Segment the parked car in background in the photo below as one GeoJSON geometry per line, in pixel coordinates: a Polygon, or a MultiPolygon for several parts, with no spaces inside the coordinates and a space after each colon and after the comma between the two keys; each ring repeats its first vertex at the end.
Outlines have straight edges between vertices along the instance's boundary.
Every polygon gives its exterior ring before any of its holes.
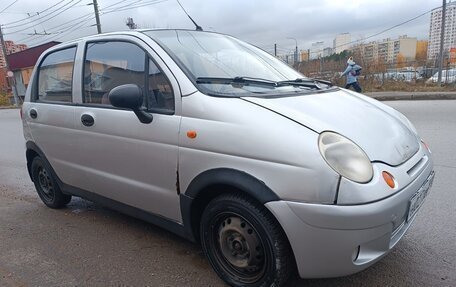
{"type": "MultiPolygon", "coordinates": [[[[442,70],[442,74],[441,79],[442,83],[448,84],[451,83],[456,83],[456,69],[449,69],[447,70],[442,70]]],[[[437,83],[438,81],[438,72],[436,72],[433,76],[426,81],[426,83],[437,83]]]]}
{"type": "Polygon", "coordinates": [[[404,82],[412,82],[423,79],[423,78],[418,72],[414,71],[396,71],[398,72],[393,72],[377,73],[373,75],[376,80],[381,81],[391,80],[395,81],[404,82]]]}
{"type": "Polygon", "coordinates": [[[192,241],[199,242],[215,272],[231,286],[286,286],[288,278],[296,269],[302,278],[316,278],[342,276],[361,271],[378,261],[394,247],[411,225],[431,186],[434,176],[432,154],[408,119],[394,109],[363,95],[334,86],[328,82],[307,78],[264,51],[230,36],[210,32],[183,30],[146,30],[103,34],[63,43],[44,52],[34,68],[21,112],[26,143],[27,167],[40,199],[50,208],[62,208],[75,196],[86,198],[158,225],[192,241]]]}

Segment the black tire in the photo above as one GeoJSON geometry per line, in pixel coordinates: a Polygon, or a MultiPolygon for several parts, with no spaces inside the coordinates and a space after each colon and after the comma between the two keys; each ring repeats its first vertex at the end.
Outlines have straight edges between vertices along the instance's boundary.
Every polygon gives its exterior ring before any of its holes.
{"type": "Polygon", "coordinates": [[[51,172],[42,159],[38,156],[33,159],[31,167],[33,181],[37,192],[39,196],[45,205],[49,207],[54,209],[58,209],[63,207],[71,201],[71,195],[63,194],[60,189],[55,178],[53,176],[51,172]]]}
{"type": "Polygon", "coordinates": [[[200,224],[200,235],[203,250],[213,268],[222,280],[232,286],[255,287],[285,286],[294,268],[294,260],[289,243],[279,224],[272,215],[265,207],[253,200],[241,194],[234,193],[222,195],[214,199],[208,204],[203,213],[200,224]]]}

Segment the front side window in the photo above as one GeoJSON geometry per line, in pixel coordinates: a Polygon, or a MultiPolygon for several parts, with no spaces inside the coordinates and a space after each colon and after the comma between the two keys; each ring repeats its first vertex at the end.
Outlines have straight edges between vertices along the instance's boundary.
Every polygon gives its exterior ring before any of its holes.
{"type": "Polygon", "coordinates": [[[119,41],[111,41],[107,42],[99,42],[87,44],[86,53],[84,64],[84,103],[110,106],[108,95],[113,88],[126,84],[135,84],[139,86],[143,92],[144,98],[144,107],[152,111],[157,112],[170,113],[174,112],[174,95],[169,81],[164,74],[150,57],[138,46],[132,43],[119,41]]]}
{"type": "Polygon", "coordinates": [[[174,111],[174,95],[169,81],[164,74],[151,59],[149,59],[148,66],[148,89],[146,103],[149,110],[163,111],[165,113],[169,113],[174,111]]]}
{"type": "Polygon", "coordinates": [[[45,57],[40,66],[38,72],[38,91],[36,99],[40,101],[65,102],[72,102],[72,85],[74,60],[76,51],[76,47],[59,50],[50,54],[45,57]]]}
{"type": "Polygon", "coordinates": [[[114,41],[108,42],[87,43],[86,54],[84,64],[84,103],[106,105],[110,105],[108,97],[109,92],[115,87],[126,84],[136,84],[144,91],[146,78],[145,80],[146,53],[140,48],[134,44],[126,42],[114,41]]]}

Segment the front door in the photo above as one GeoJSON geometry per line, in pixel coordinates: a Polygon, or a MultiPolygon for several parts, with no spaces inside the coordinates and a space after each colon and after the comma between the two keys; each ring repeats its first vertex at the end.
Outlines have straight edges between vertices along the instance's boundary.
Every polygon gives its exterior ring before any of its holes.
{"type": "Polygon", "coordinates": [[[175,79],[170,80],[171,73],[166,74],[147,50],[133,40],[108,39],[86,42],[82,78],[82,102],[80,106],[75,107],[75,130],[77,135],[74,164],[78,171],[69,183],[83,189],[146,211],[177,221],[181,219],[178,193],[176,189],[178,154],[178,134],[181,116],[175,114],[176,97],[180,97],[175,79]],[[108,94],[111,89],[124,84],[136,84],[144,91],[144,107],[154,116],[151,124],[142,124],[132,111],[113,107],[109,102],[108,94]]]}

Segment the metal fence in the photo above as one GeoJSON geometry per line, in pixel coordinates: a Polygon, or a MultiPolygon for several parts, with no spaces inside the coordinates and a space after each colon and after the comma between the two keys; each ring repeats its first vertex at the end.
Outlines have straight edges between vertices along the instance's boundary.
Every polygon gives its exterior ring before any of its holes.
{"type": "MultiPolygon", "coordinates": [[[[410,85],[432,85],[437,83],[438,71],[434,64],[424,61],[419,61],[396,63],[372,63],[361,61],[356,63],[363,67],[359,80],[368,82],[374,85],[382,85],[390,83],[404,83],[410,85]]],[[[338,79],[346,67],[346,60],[336,61],[324,59],[319,59],[305,62],[301,62],[293,66],[299,71],[308,77],[319,78],[332,81],[337,83],[341,81],[338,79]]],[[[442,72],[442,83],[451,86],[456,86],[456,68],[451,67],[449,62],[442,72]]]]}

